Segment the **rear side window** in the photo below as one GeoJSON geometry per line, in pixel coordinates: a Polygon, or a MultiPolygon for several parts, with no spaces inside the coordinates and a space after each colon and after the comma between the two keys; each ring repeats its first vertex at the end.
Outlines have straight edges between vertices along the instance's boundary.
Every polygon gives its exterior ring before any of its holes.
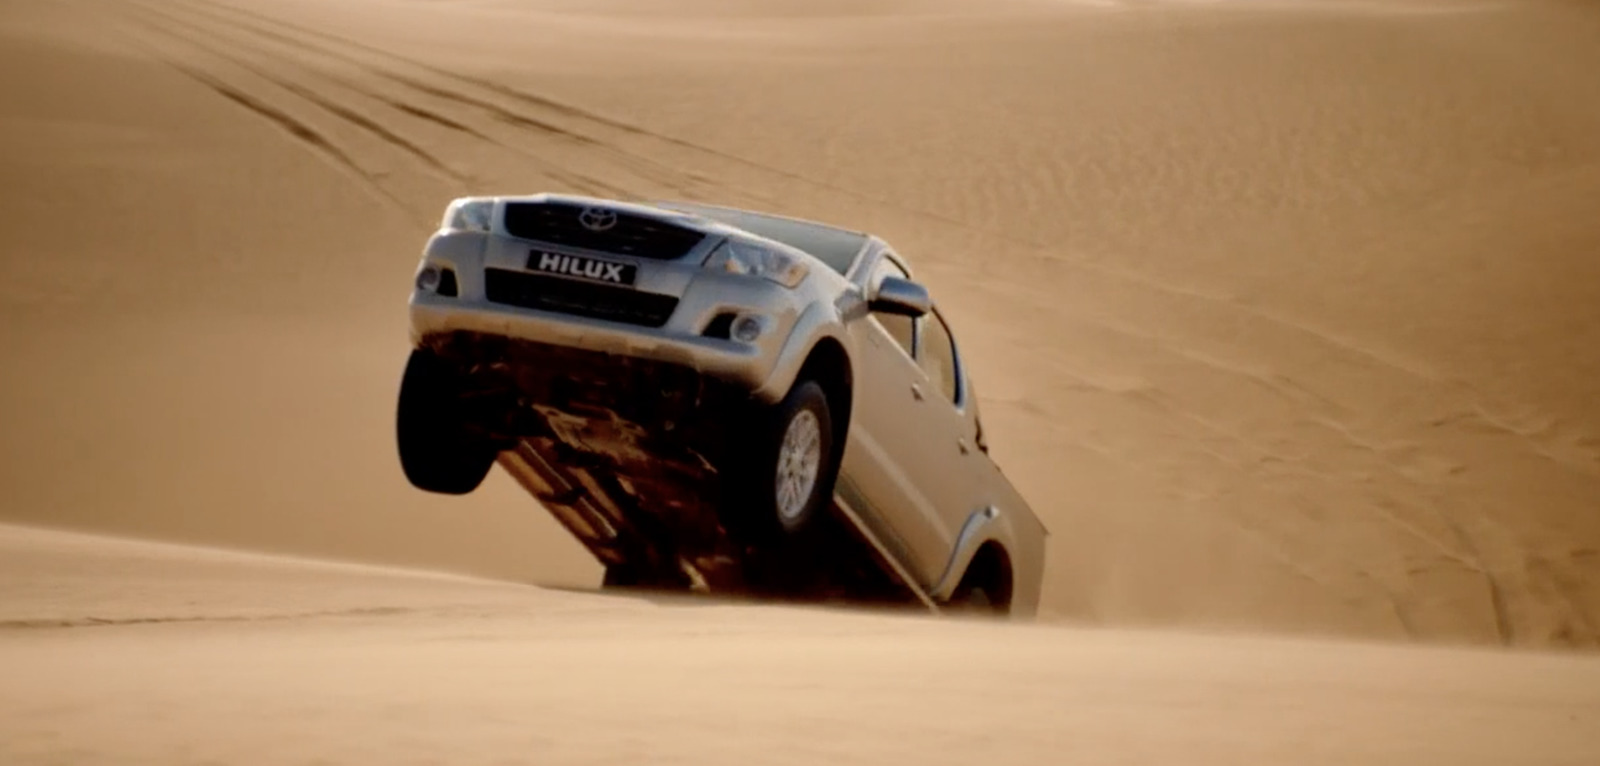
{"type": "Polygon", "coordinates": [[[955,352],[952,336],[942,318],[936,312],[926,315],[923,326],[924,334],[921,357],[918,361],[928,378],[936,383],[948,401],[959,405],[959,385],[955,352]]]}

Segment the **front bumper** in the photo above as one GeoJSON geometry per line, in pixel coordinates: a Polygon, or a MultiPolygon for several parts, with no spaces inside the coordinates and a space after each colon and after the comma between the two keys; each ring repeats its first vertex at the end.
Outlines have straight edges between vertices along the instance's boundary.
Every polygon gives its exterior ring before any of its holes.
{"type": "Polygon", "coordinates": [[[679,365],[753,392],[760,390],[779,366],[779,358],[801,310],[796,298],[780,287],[733,276],[709,274],[690,281],[664,326],[652,327],[491,302],[484,296],[482,268],[474,271],[457,267],[458,296],[443,296],[424,289],[415,289],[410,300],[411,340],[418,346],[431,336],[460,332],[479,333],[679,365]],[[762,323],[762,333],[753,341],[708,336],[707,330],[720,315],[754,315],[762,323]]]}

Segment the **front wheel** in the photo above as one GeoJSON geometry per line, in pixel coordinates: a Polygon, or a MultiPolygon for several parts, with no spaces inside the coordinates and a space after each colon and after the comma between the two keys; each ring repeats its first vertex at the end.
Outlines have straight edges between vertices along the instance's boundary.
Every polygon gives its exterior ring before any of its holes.
{"type": "Polygon", "coordinates": [[[492,467],[499,451],[496,445],[465,427],[456,379],[450,369],[431,353],[414,349],[404,372],[396,415],[396,434],[400,461],[406,477],[416,488],[441,494],[464,495],[476,490],[492,467]]]}
{"type": "Polygon", "coordinates": [[[797,533],[809,527],[828,501],[826,484],[833,455],[830,411],[825,394],[815,382],[807,381],[780,405],[777,452],[772,470],[772,487],[773,513],[782,529],[789,533],[797,533]]]}
{"type": "Polygon", "coordinates": [[[800,535],[812,529],[830,501],[835,459],[831,408],[822,387],[813,380],[799,381],[784,399],[757,418],[747,435],[747,443],[736,447],[739,452],[736,501],[730,510],[736,518],[735,523],[764,541],[800,535]]]}

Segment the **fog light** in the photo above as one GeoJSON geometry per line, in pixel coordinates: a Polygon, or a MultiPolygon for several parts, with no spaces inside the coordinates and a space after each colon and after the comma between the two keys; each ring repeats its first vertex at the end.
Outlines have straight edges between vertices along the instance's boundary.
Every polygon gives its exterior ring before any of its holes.
{"type": "Polygon", "coordinates": [[[763,323],[760,317],[752,315],[741,315],[735,320],[731,332],[733,338],[746,343],[753,342],[759,338],[764,329],[763,323]]]}
{"type": "Polygon", "coordinates": [[[416,284],[417,288],[427,291],[434,291],[438,286],[441,280],[442,276],[440,269],[436,266],[432,265],[427,265],[422,268],[417,275],[416,280],[416,284]]]}

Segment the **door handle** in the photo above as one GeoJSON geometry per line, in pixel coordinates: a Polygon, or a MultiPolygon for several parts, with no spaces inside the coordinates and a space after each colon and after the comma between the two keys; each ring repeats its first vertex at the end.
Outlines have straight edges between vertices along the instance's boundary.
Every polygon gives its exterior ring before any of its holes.
{"type": "Polygon", "coordinates": [[[920,386],[916,384],[911,384],[911,392],[914,398],[919,401],[924,400],[924,395],[920,386]]]}
{"type": "Polygon", "coordinates": [[[970,449],[967,440],[964,438],[958,438],[958,447],[962,455],[969,454],[970,449]]]}

